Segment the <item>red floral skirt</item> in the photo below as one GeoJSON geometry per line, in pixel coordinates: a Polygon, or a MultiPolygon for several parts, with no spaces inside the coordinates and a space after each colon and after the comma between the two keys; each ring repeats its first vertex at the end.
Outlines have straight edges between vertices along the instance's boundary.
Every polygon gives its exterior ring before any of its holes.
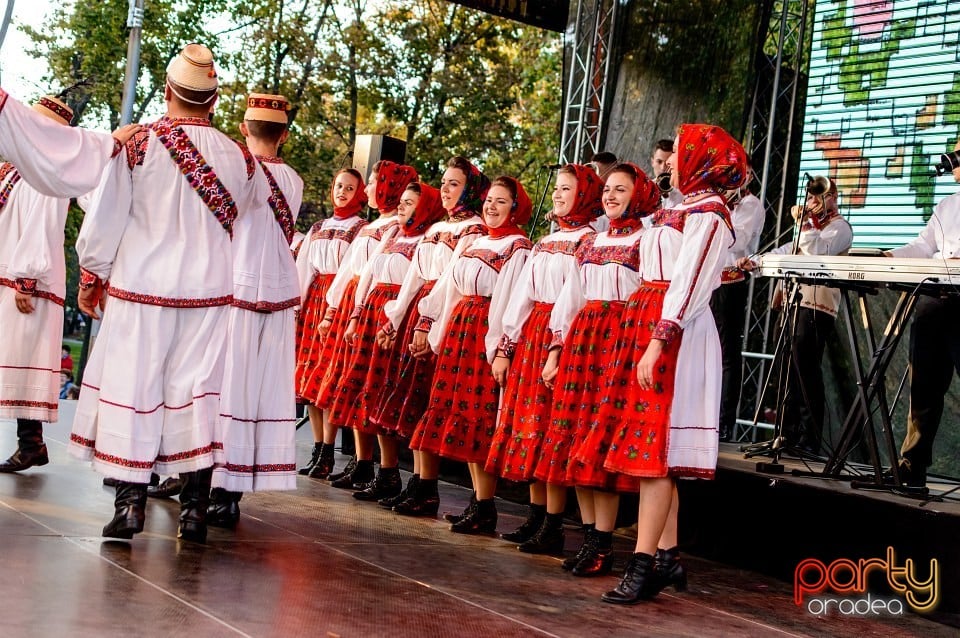
{"type": "Polygon", "coordinates": [[[553,392],[547,388],[542,379],[542,371],[548,357],[552,336],[549,326],[552,303],[537,302],[534,307],[519,336],[504,390],[499,420],[485,467],[486,471],[506,479],[516,481],[532,481],[541,444],[550,421],[553,392]]]}
{"type": "Polygon", "coordinates": [[[333,425],[351,427],[362,433],[375,434],[380,433],[380,428],[367,422],[364,400],[367,390],[374,395],[378,394],[383,380],[386,376],[391,350],[383,350],[376,343],[376,333],[380,326],[385,304],[396,299],[401,285],[380,283],[371,290],[358,319],[356,339],[350,350],[343,376],[331,402],[329,422],[333,425]]]}
{"type": "Polygon", "coordinates": [[[642,389],[637,382],[635,368],[650,342],[662,313],[662,307],[667,285],[661,282],[645,282],[633,297],[624,320],[635,336],[633,347],[624,350],[625,372],[618,371],[619,379],[610,382],[616,387],[619,400],[605,402],[601,410],[600,419],[613,435],[598,445],[607,444],[602,465],[606,470],[636,477],[656,478],[669,476],[667,457],[671,407],[673,402],[676,367],[681,339],[674,339],[663,351],[654,372],[652,389],[642,389]]]}
{"type": "Polygon", "coordinates": [[[534,478],[553,484],[567,485],[567,469],[571,447],[578,432],[597,416],[599,398],[607,372],[614,359],[614,340],[619,333],[621,316],[626,303],[618,301],[590,300],[579,312],[572,323],[560,356],[550,417],[550,425],[547,429],[534,472],[534,478]]]}
{"type": "Polygon", "coordinates": [[[499,399],[499,387],[494,379],[486,356],[484,340],[488,329],[489,297],[466,296],[455,306],[438,355],[434,380],[428,407],[413,434],[410,445],[411,449],[429,452],[457,461],[472,463],[484,463],[488,455],[496,424],[499,399]]]}
{"type": "Polygon", "coordinates": [[[386,382],[378,404],[372,411],[371,421],[385,430],[406,438],[410,438],[428,406],[436,361],[436,357],[432,353],[422,358],[415,358],[409,352],[408,345],[412,342],[415,328],[420,318],[418,307],[419,301],[429,294],[437,281],[427,281],[412,301],[394,342],[399,355],[391,360],[391,366],[385,378],[386,382]]]}
{"type": "Polygon", "coordinates": [[[305,298],[297,316],[295,337],[297,357],[295,375],[297,396],[312,401],[315,393],[309,383],[312,372],[317,365],[323,345],[317,330],[327,308],[325,296],[334,278],[334,274],[316,274],[309,285],[305,298]]]}
{"type": "Polygon", "coordinates": [[[332,324],[327,336],[325,347],[322,354],[325,359],[322,365],[318,366],[315,381],[316,391],[314,395],[314,404],[323,409],[330,408],[334,395],[338,388],[351,352],[350,347],[342,338],[355,305],[354,300],[359,281],[359,277],[354,276],[348,283],[332,321],[332,324]]]}

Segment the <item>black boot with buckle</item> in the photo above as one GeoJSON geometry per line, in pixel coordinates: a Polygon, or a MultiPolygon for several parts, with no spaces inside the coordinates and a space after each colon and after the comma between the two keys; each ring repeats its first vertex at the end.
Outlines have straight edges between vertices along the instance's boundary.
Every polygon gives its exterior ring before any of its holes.
{"type": "Polygon", "coordinates": [[[564,560],[561,565],[565,571],[570,571],[590,552],[594,551],[593,546],[594,542],[592,539],[596,532],[595,524],[582,524],[583,536],[583,540],[581,545],[575,555],[564,560]]]}
{"type": "Polygon", "coordinates": [[[339,472],[334,473],[332,472],[326,477],[328,481],[334,482],[340,480],[345,476],[352,473],[355,469],[357,464],[357,458],[352,456],[345,467],[339,472]]]}
{"type": "Polygon", "coordinates": [[[358,460],[352,472],[346,474],[338,479],[331,481],[331,487],[342,489],[357,490],[365,489],[374,479],[374,464],[373,460],[358,460]]]}
{"type": "Polygon", "coordinates": [[[17,419],[18,448],[9,459],[0,464],[0,472],[8,473],[21,471],[34,466],[42,466],[48,464],[49,460],[47,448],[43,441],[42,432],[42,424],[39,420],[23,419],[17,419]]]}
{"type": "MultiPolygon", "coordinates": [[[[322,443],[319,455],[316,463],[307,475],[309,478],[320,479],[326,479],[331,478],[335,463],[334,453],[335,449],[333,444],[322,443]]],[[[355,463],[352,458],[351,461],[355,463]]]]}
{"type": "Polygon", "coordinates": [[[489,497],[489,499],[477,500],[473,511],[458,521],[452,524],[450,530],[455,533],[470,534],[487,534],[491,535],[496,533],[496,529],[498,517],[494,499],[489,497]]]}
{"type": "Polygon", "coordinates": [[[532,503],[529,506],[528,518],[516,529],[508,533],[501,534],[501,538],[510,542],[521,544],[527,541],[534,536],[541,527],[546,516],[546,506],[532,503]]]}
{"type": "Polygon", "coordinates": [[[395,496],[387,498],[383,498],[378,501],[379,505],[384,508],[391,509],[415,494],[417,485],[419,482],[420,478],[419,474],[413,474],[408,480],[407,484],[400,493],[395,496]]]}
{"type": "Polygon", "coordinates": [[[221,528],[234,529],[239,522],[240,514],[239,502],[243,493],[230,491],[218,487],[211,490],[206,520],[207,525],[221,528]]]}
{"type": "Polygon", "coordinates": [[[115,509],[114,518],[102,529],[102,536],[110,538],[131,539],[133,535],[142,531],[144,526],[147,484],[118,481],[116,486],[115,509]]]}
{"type": "Polygon", "coordinates": [[[594,531],[593,542],[589,552],[571,569],[572,575],[580,577],[589,577],[609,574],[613,565],[612,532],[594,531]]]}
{"type": "Polygon", "coordinates": [[[475,510],[477,501],[476,498],[476,492],[472,492],[467,507],[459,514],[450,513],[448,512],[443,515],[444,520],[453,524],[471,515],[475,510]]]}
{"type": "Polygon", "coordinates": [[[209,505],[210,492],[212,475],[212,467],[194,472],[183,473],[179,476],[183,482],[183,488],[180,495],[181,507],[179,522],[178,538],[199,543],[205,543],[207,534],[206,516],[209,505]]]}
{"type": "Polygon", "coordinates": [[[374,480],[365,488],[354,493],[353,497],[358,500],[365,501],[378,501],[382,499],[396,496],[403,490],[403,484],[398,467],[390,468],[384,468],[381,466],[374,480]]]}
{"type": "Polygon", "coordinates": [[[298,469],[298,475],[308,476],[317,463],[319,459],[323,443],[317,443],[315,442],[312,450],[310,459],[306,465],[298,469]]]}
{"type": "Polygon", "coordinates": [[[563,527],[562,514],[546,514],[541,526],[533,536],[526,541],[518,545],[518,550],[524,553],[539,554],[562,554],[565,542],[563,527]]]}
{"type": "Polygon", "coordinates": [[[393,511],[399,514],[409,516],[435,516],[439,508],[440,503],[437,486],[437,479],[421,479],[417,482],[415,493],[402,502],[393,507],[393,511]]]}
{"type": "Polygon", "coordinates": [[[677,546],[669,549],[657,549],[655,556],[655,563],[654,568],[661,582],[663,587],[672,585],[677,592],[681,592],[687,590],[687,573],[679,558],[679,551],[677,546]]]}
{"type": "Polygon", "coordinates": [[[654,598],[664,587],[654,567],[654,557],[645,553],[634,553],[630,559],[620,584],[614,589],[602,595],[601,599],[605,602],[616,604],[634,604],[654,598]]]}

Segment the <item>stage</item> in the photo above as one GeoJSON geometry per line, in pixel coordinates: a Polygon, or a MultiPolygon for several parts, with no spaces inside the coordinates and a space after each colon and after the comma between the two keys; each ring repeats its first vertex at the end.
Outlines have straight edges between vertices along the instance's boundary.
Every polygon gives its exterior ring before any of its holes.
{"type": "MultiPolygon", "coordinates": [[[[694,636],[954,636],[956,629],[910,613],[898,618],[817,617],[793,603],[791,582],[775,577],[786,555],[810,553],[800,546],[765,556],[759,545],[797,543],[783,528],[796,525],[794,517],[812,520],[794,530],[819,529],[814,546],[846,550],[849,520],[824,521],[810,502],[863,517],[862,512],[877,512],[875,518],[891,517],[884,530],[895,543],[900,520],[925,520],[955,544],[960,510],[955,504],[919,506],[896,497],[853,493],[834,482],[758,476],[731,445],[724,452],[717,482],[684,484],[685,561],[690,573],[690,588],[686,593],[664,592],[656,601],[626,608],[599,603],[600,594],[616,585],[618,576],[578,580],[559,569],[560,558],[519,554],[514,546],[495,538],[453,535],[441,519],[406,519],[314,480],[300,478],[297,492],[245,495],[237,531],[211,529],[206,546],[176,541],[177,500],[150,500],[145,531],[130,542],[107,541],[98,534],[112,513],[113,490],[102,486],[99,476],[65,452],[73,404],[62,401],[62,423],[46,428],[51,464],[16,475],[0,475],[0,533],[3,545],[3,634],[10,636],[200,635],[205,636],[694,636]],[[744,555],[740,546],[758,546],[744,555]]],[[[441,485],[442,511],[460,511],[470,493],[456,484],[441,485]]],[[[521,521],[525,507],[502,501],[499,530],[509,531],[521,521]]],[[[0,449],[5,455],[15,447],[15,429],[6,422],[0,430],[0,449]]],[[[626,532],[617,538],[619,572],[633,544],[626,532]]],[[[945,563],[942,569],[945,600],[958,569],[945,563]]],[[[567,525],[567,555],[580,544],[576,526],[567,525]]],[[[309,455],[309,432],[298,432],[300,460],[309,455]]],[[[928,547],[940,542],[924,532],[917,540],[928,547]]],[[[857,556],[870,556],[872,539],[857,556]]]]}

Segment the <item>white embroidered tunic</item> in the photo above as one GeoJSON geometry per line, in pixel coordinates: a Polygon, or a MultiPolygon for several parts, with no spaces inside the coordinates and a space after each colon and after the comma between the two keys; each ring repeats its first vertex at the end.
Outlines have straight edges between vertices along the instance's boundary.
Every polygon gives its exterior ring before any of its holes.
{"type": "Polygon", "coordinates": [[[337,274],[350,246],[367,222],[359,216],[355,215],[344,219],[332,217],[317,223],[312,227],[301,244],[297,259],[297,269],[300,276],[301,300],[304,300],[308,290],[315,276],[319,274],[332,275],[337,274]]]}
{"type": "MultiPolygon", "coordinates": [[[[327,293],[326,299],[329,307],[326,317],[330,318],[334,310],[338,309],[342,302],[348,284],[355,277],[360,277],[371,258],[380,251],[397,230],[396,219],[395,215],[379,217],[365,226],[352,243],[327,293]]],[[[354,299],[346,300],[346,312],[352,312],[354,299]]]]}

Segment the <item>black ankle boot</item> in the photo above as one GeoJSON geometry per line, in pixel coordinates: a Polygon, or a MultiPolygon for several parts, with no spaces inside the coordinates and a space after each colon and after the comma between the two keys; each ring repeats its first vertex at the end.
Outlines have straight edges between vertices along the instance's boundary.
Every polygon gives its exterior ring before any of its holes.
{"type": "Polygon", "coordinates": [[[391,509],[414,494],[420,478],[419,474],[413,474],[408,480],[407,484],[401,492],[395,496],[387,498],[383,498],[378,501],[379,505],[384,508],[391,509]]]}
{"type": "Polygon", "coordinates": [[[565,538],[562,523],[562,514],[546,514],[542,525],[532,537],[518,546],[518,550],[525,553],[538,554],[562,554],[565,542],[565,538]]]}
{"type": "Polygon", "coordinates": [[[634,553],[630,560],[620,584],[613,590],[602,595],[602,601],[617,604],[633,604],[653,598],[664,587],[654,568],[654,557],[644,553],[634,553]]]}
{"type": "Polygon", "coordinates": [[[376,478],[365,488],[353,494],[354,499],[365,501],[378,501],[385,498],[395,497],[402,491],[403,485],[398,467],[390,468],[385,468],[381,467],[378,472],[376,478]]]}
{"type": "Polygon", "coordinates": [[[0,464],[0,472],[6,473],[17,472],[36,466],[42,466],[49,463],[48,451],[42,437],[42,423],[36,420],[26,419],[17,419],[18,448],[6,461],[0,464]]]}
{"type": "Polygon", "coordinates": [[[210,490],[212,475],[212,469],[208,468],[197,472],[181,473],[180,477],[183,482],[183,488],[180,495],[181,509],[179,520],[178,538],[199,543],[205,543],[207,533],[206,514],[209,506],[210,490]]]}
{"type": "Polygon", "coordinates": [[[455,533],[472,534],[495,534],[498,516],[494,499],[489,497],[489,499],[477,500],[473,511],[469,514],[457,522],[452,524],[450,530],[455,533]]]}
{"type": "Polygon", "coordinates": [[[322,443],[317,461],[307,474],[308,478],[319,479],[325,479],[329,478],[334,468],[335,463],[334,452],[334,444],[322,443]]]}
{"type": "Polygon", "coordinates": [[[679,551],[677,547],[669,549],[657,549],[655,556],[655,562],[654,569],[661,582],[663,587],[672,585],[677,592],[681,592],[687,590],[687,574],[685,569],[679,559],[679,551]]]}
{"type": "Polygon", "coordinates": [[[358,460],[353,471],[336,480],[331,481],[331,486],[338,489],[361,490],[366,488],[374,479],[374,464],[372,460],[358,460]]]}
{"type": "Polygon", "coordinates": [[[116,488],[115,507],[115,513],[113,518],[103,529],[101,534],[105,537],[112,538],[131,539],[133,535],[142,531],[144,526],[147,484],[133,483],[118,481],[116,488]]]}
{"type": "Polygon", "coordinates": [[[242,497],[242,492],[227,491],[222,488],[212,488],[210,495],[210,502],[207,510],[206,521],[207,525],[221,528],[234,529],[239,521],[240,513],[239,502],[242,497]]]}
{"type": "Polygon", "coordinates": [[[440,502],[437,487],[437,479],[420,479],[417,484],[414,494],[402,502],[393,507],[393,511],[401,515],[414,516],[435,516],[439,508],[440,502]]]}
{"type": "Polygon", "coordinates": [[[357,464],[357,459],[355,456],[350,458],[346,466],[339,472],[329,474],[326,478],[332,482],[340,480],[345,476],[352,473],[355,469],[357,464]]]}
{"type": "Polygon", "coordinates": [[[451,523],[456,523],[472,514],[475,509],[477,501],[476,498],[476,492],[472,492],[468,505],[460,514],[455,514],[447,512],[443,516],[444,520],[451,523]]]}
{"type": "Polygon", "coordinates": [[[179,476],[171,476],[156,485],[150,485],[147,489],[147,496],[153,498],[171,498],[180,494],[183,488],[183,483],[179,476]]]}
{"type": "Polygon", "coordinates": [[[532,538],[543,525],[543,522],[546,516],[546,506],[532,503],[529,506],[529,511],[527,519],[514,531],[502,534],[501,538],[507,541],[522,544],[532,538]]]}
{"type": "Polygon", "coordinates": [[[569,571],[573,569],[589,552],[593,551],[591,545],[594,541],[591,540],[595,533],[595,524],[582,524],[583,536],[583,541],[576,554],[564,560],[561,565],[564,570],[569,571]]]}
{"type": "Polygon", "coordinates": [[[320,453],[323,445],[322,443],[314,443],[310,459],[306,465],[298,469],[298,475],[309,475],[317,463],[320,457],[320,453]]]}
{"type": "Polygon", "coordinates": [[[589,577],[609,574],[613,565],[612,532],[606,532],[594,531],[593,542],[587,553],[571,570],[572,575],[580,577],[589,577]]]}

